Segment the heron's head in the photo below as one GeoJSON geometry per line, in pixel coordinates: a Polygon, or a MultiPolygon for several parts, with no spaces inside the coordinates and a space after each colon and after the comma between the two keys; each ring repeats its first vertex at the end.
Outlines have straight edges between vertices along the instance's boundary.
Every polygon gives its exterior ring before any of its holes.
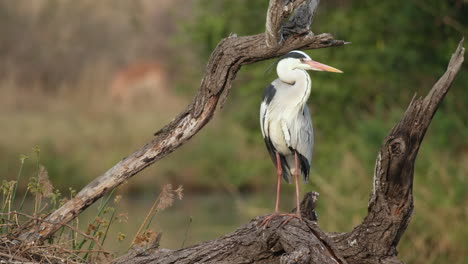
{"type": "Polygon", "coordinates": [[[325,71],[331,72],[342,73],[342,71],[330,66],[314,61],[305,53],[301,51],[295,50],[280,57],[277,67],[278,75],[280,75],[280,72],[293,70],[298,69],[304,70],[325,71]]]}

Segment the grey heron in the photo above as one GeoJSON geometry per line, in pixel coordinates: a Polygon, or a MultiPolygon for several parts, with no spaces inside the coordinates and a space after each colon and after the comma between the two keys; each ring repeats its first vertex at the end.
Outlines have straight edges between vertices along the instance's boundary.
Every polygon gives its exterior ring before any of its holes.
{"type": "Polygon", "coordinates": [[[307,102],[311,91],[311,80],[307,70],[336,72],[343,73],[338,69],[313,61],[307,54],[301,51],[292,51],[279,58],[276,70],[278,78],[265,88],[260,109],[260,122],[263,137],[268,151],[277,171],[277,190],[275,212],[271,217],[278,215],[280,194],[281,176],[289,184],[291,176],[294,176],[296,193],[296,214],[283,214],[301,219],[299,197],[298,174],[302,175],[304,182],[308,181],[313,148],[314,144],[312,122],[307,102]]]}

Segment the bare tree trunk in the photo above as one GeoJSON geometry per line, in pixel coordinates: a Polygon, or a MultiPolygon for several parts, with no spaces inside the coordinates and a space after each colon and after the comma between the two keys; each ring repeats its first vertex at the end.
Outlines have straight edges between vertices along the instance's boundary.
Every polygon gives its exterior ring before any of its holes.
{"type": "MultiPolygon", "coordinates": [[[[377,157],[374,175],[374,186],[368,206],[368,214],[361,224],[348,233],[327,234],[320,230],[315,222],[313,208],[317,197],[312,194],[307,195],[301,206],[305,221],[294,219],[283,225],[281,216],[273,219],[266,229],[259,225],[265,216],[256,218],[233,233],[218,239],[179,250],[160,249],[156,247],[144,250],[135,250],[115,262],[122,263],[301,263],[398,263],[396,247],[409,222],[413,207],[413,198],[412,194],[414,163],[421,143],[434,114],[463,63],[464,51],[462,40],[451,59],[447,70],[424,99],[414,97],[402,118],[385,139],[377,157]]],[[[193,136],[210,120],[218,106],[223,104],[238,70],[243,65],[279,56],[293,49],[311,49],[344,45],[345,41],[335,40],[328,34],[314,35],[308,29],[319,0],[270,0],[265,33],[251,36],[239,37],[233,35],[221,41],[211,55],[198,93],[191,104],[169,124],[158,132],[153,140],[123,160],[87,186],[74,198],[46,218],[43,223],[18,231],[23,243],[39,242],[52,235],[61,225],[71,220],[107,192],[116,187],[143,169],[169,154],[193,136]]]]}

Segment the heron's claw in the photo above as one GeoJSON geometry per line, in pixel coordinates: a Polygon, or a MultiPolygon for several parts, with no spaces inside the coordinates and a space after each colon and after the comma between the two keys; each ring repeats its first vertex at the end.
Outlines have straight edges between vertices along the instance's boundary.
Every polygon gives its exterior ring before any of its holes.
{"type": "Polygon", "coordinates": [[[269,225],[267,224],[275,217],[280,215],[278,213],[274,213],[266,217],[265,218],[260,224],[261,227],[263,227],[263,229],[267,229],[265,228],[269,225]]]}
{"type": "Polygon", "coordinates": [[[274,213],[266,217],[263,220],[260,224],[260,226],[264,228],[265,230],[268,225],[268,224],[274,217],[281,216],[288,216],[277,228],[281,227],[286,224],[294,218],[296,218],[300,220],[302,223],[302,218],[300,214],[295,213],[295,214],[290,213],[288,214],[286,213],[282,214],[274,213]]]}
{"type": "Polygon", "coordinates": [[[280,227],[287,224],[288,222],[294,218],[296,218],[301,222],[302,222],[302,218],[300,214],[297,213],[293,214],[284,214],[282,215],[289,216],[288,218],[281,223],[279,227],[280,227]]]}

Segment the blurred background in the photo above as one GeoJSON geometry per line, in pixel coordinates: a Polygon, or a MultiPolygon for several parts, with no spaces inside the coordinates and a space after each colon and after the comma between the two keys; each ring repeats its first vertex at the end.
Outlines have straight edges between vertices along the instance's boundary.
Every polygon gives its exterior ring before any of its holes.
{"type": "MultiPolygon", "coordinates": [[[[34,174],[38,163],[45,166],[54,185],[64,197],[69,196],[69,188],[79,189],[151,139],[153,134],[182,110],[196,93],[209,55],[218,42],[232,32],[240,35],[255,34],[263,31],[268,0],[143,0],[127,1],[17,0],[0,2],[0,173],[2,180],[17,179],[21,154],[29,156],[22,171],[26,178],[34,174]]],[[[328,0],[321,3],[311,29],[316,33],[328,32],[353,44],[343,47],[307,51],[313,59],[344,70],[342,75],[312,72],[313,86],[309,102],[314,123],[316,141],[310,183],[301,185],[301,193],[314,190],[320,193],[318,208],[319,224],[326,231],[347,231],[359,223],[366,214],[368,197],[371,190],[374,162],[382,140],[399,119],[414,95],[425,95],[444,71],[451,55],[461,38],[468,35],[468,0],[412,0],[376,1],[328,0]]],[[[201,132],[171,155],[142,172],[116,191],[122,198],[118,211],[129,218],[128,222],[115,225],[106,242],[108,248],[121,253],[128,248],[132,236],[164,184],[184,186],[184,198],[156,216],[152,223],[156,231],[163,232],[162,247],[177,248],[221,236],[256,216],[273,212],[276,179],[274,167],[264,146],[258,119],[259,105],[264,87],[276,78],[275,71],[265,71],[275,60],[271,60],[243,67],[237,77],[225,106],[201,132]],[[127,234],[127,238],[118,237],[117,231],[127,234]]],[[[409,263],[466,263],[468,249],[467,204],[468,162],[468,67],[466,62],[433,121],[420,150],[415,169],[415,213],[399,247],[401,259],[409,263]]],[[[294,206],[293,187],[283,184],[282,210],[288,210],[294,206]]],[[[27,189],[27,179],[18,186],[22,193],[27,189]]],[[[94,215],[92,206],[83,216],[94,215]]]]}

